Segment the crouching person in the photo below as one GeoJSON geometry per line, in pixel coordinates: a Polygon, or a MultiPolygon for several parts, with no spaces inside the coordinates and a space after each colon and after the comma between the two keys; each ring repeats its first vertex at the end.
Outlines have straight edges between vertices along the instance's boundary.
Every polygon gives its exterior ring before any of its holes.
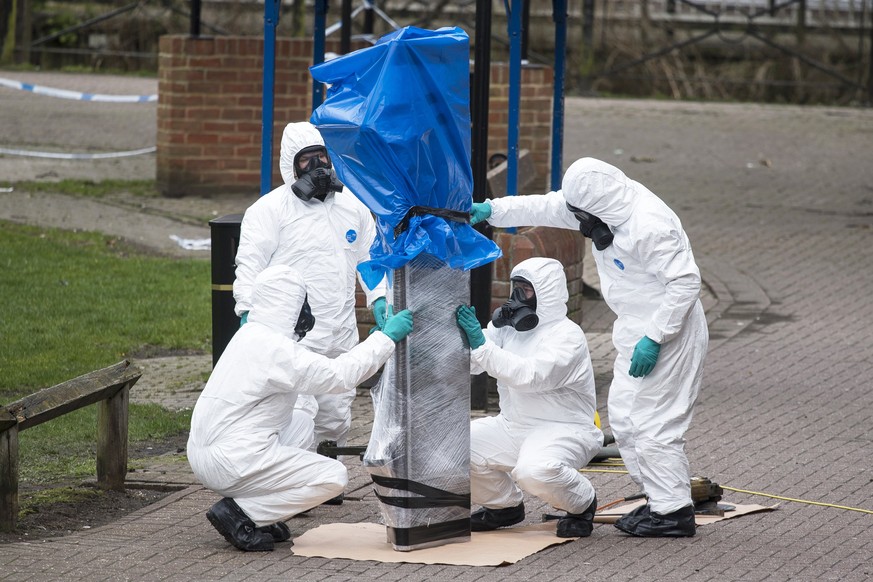
{"type": "Polygon", "coordinates": [[[496,310],[484,334],[471,307],[459,306],[456,321],[468,338],[471,350],[471,373],[476,374],[485,371],[498,381],[500,415],[473,420],[471,424],[471,501],[483,507],[471,515],[472,531],[486,531],[519,523],[525,519],[523,492],[536,496],[567,514],[558,521],[556,533],[560,537],[585,537],[591,535],[597,503],[593,486],[579,471],[601,450],[603,435],[594,422],[596,406],[594,376],[586,339],[580,327],[566,316],[568,296],[566,279],[562,265],[554,259],[532,258],[518,264],[511,272],[512,293],[508,302],[496,310]]]}
{"type": "Polygon", "coordinates": [[[204,485],[224,497],[207,512],[208,521],[236,548],[247,551],[271,551],[275,542],[288,541],[292,534],[284,521],[341,494],[348,481],[347,469],[341,462],[309,451],[313,437],[312,418],[293,409],[299,394],[340,394],[354,391],[358,384],[376,372],[394,352],[395,344],[412,331],[412,315],[408,310],[389,316],[382,329],[334,360],[310,351],[297,343],[315,323],[308,306],[303,278],[293,268],[279,264],[263,270],[255,280],[248,321],[230,340],[195,406],[187,448],[188,459],[195,475],[204,485]]]}

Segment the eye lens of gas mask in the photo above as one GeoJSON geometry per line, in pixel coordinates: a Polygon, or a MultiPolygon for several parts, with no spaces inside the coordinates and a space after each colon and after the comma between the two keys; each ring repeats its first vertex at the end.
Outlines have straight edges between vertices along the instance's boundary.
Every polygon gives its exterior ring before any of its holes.
{"type": "Polygon", "coordinates": [[[298,335],[299,339],[303,339],[307,333],[313,329],[315,323],[315,319],[312,313],[308,300],[308,294],[304,299],[300,314],[296,323],[294,331],[298,335]]]}
{"type": "Polygon", "coordinates": [[[493,324],[498,328],[509,325],[520,332],[529,331],[538,325],[539,319],[535,312],[536,308],[536,297],[533,293],[529,298],[526,289],[532,290],[530,283],[523,279],[513,279],[514,288],[508,301],[493,312],[492,319],[493,324]]]}
{"type": "Polygon", "coordinates": [[[294,161],[294,165],[298,178],[319,168],[332,168],[330,163],[326,148],[320,145],[313,145],[301,149],[296,155],[294,161]]]}
{"type": "Polygon", "coordinates": [[[582,235],[591,239],[596,249],[602,251],[612,244],[614,236],[610,229],[601,219],[594,215],[584,211],[567,203],[567,207],[575,216],[579,222],[579,229],[582,235]]]}

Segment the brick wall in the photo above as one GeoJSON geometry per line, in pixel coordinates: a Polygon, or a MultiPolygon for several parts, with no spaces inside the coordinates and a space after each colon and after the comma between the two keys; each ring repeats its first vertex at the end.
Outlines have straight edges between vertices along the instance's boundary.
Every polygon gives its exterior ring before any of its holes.
{"type": "MultiPolygon", "coordinates": [[[[196,194],[257,192],[260,186],[263,40],[257,37],[233,37],[193,38],[183,35],[171,35],[160,38],[157,128],[157,185],[165,196],[196,194]]],[[[277,160],[282,132],[287,122],[307,120],[311,112],[311,78],[308,70],[313,50],[311,39],[278,38],[276,42],[275,94],[273,139],[273,185],[281,184],[277,160]]],[[[537,191],[544,185],[549,172],[553,74],[549,67],[525,66],[522,71],[519,148],[531,150],[537,170],[537,191]]],[[[489,113],[489,154],[507,151],[509,72],[507,63],[495,63],[492,67],[489,113]]],[[[326,50],[339,50],[330,41],[326,50]]]]}
{"type": "MultiPolygon", "coordinates": [[[[258,192],[260,187],[262,116],[263,39],[255,37],[233,37],[193,38],[186,36],[165,36],[160,39],[157,129],[157,184],[163,195],[182,196],[187,194],[234,193],[258,192]]],[[[276,53],[273,140],[273,184],[282,183],[277,161],[283,128],[288,122],[308,119],[311,112],[311,80],[308,69],[311,62],[312,41],[298,39],[276,39],[276,53]]]]}
{"type": "MultiPolygon", "coordinates": [[[[521,89],[519,113],[519,149],[528,149],[533,157],[536,174],[526,190],[519,190],[519,193],[541,193],[548,190],[547,183],[550,171],[553,86],[554,81],[552,68],[539,65],[524,65],[521,72],[521,89]]],[[[509,63],[493,63],[491,72],[489,110],[489,134],[488,145],[489,155],[497,152],[508,153],[509,93],[509,63]]]]}

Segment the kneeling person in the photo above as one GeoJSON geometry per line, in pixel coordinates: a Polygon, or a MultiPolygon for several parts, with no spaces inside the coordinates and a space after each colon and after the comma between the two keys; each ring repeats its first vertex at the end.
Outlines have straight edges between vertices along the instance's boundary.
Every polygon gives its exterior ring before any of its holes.
{"type": "Polygon", "coordinates": [[[496,311],[483,333],[472,307],[460,306],[457,311],[457,322],[468,338],[471,349],[471,371],[474,375],[485,371],[498,381],[500,415],[473,420],[471,424],[471,500],[483,507],[471,515],[472,531],[485,531],[516,524],[524,520],[523,491],[533,495],[568,513],[557,523],[557,536],[562,537],[586,537],[592,533],[596,501],[594,487],[577,469],[585,466],[600,450],[604,436],[594,423],[596,402],[593,370],[585,336],[580,327],[567,317],[568,289],[562,265],[554,259],[532,258],[517,265],[511,272],[512,294],[508,302],[496,311]]]}
{"type": "Polygon", "coordinates": [[[307,304],[304,280],[292,267],[277,265],[266,268],[256,277],[247,324],[239,329],[225,349],[194,408],[187,450],[189,462],[196,477],[207,487],[223,496],[206,514],[210,522],[233,546],[246,551],[270,551],[275,542],[288,540],[292,536],[284,521],[340,494],[348,482],[348,472],[341,462],[309,451],[313,440],[313,421],[308,415],[293,411],[298,394],[340,394],[354,391],[358,384],[376,372],[394,352],[395,344],[412,331],[412,315],[408,310],[389,316],[382,328],[355,347],[333,359],[314,353],[297,343],[315,323],[307,304]]]}

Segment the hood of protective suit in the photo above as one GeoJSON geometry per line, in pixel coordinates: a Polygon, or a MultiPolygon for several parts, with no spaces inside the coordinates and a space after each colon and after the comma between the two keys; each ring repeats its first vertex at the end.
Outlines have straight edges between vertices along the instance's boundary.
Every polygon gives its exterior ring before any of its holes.
{"type": "Polygon", "coordinates": [[[619,169],[605,162],[592,158],[582,158],[573,163],[565,173],[562,182],[562,190],[565,200],[572,205],[598,217],[609,226],[614,227],[623,224],[631,215],[636,201],[643,192],[649,192],[641,184],[629,178],[619,169]]]}
{"type": "Polygon", "coordinates": [[[536,313],[539,318],[539,325],[566,318],[568,295],[566,277],[562,264],[558,261],[553,259],[536,257],[520,262],[511,272],[511,278],[519,277],[523,278],[532,284],[536,295],[536,313]]]}
{"type": "Polygon", "coordinates": [[[296,339],[295,329],[306,295],[306,291],[302,276],[294,269],[285,265],[273,265],[265,269],[255,278],[252,295],[251,308],[247,319],[248,323],[261,323],[276,330],[289,338],[296,339]]]}
{"type": "Polygon", "coordinates": [[[325,145],[323,138],[315,126],[308,122],[288,123],[284,130],[281,143],[279,165],[281,174],[285,183],[290,184],[294,183],[299,177],[294,166],[294,159],[301,150],[310,146],[325,145]]]}

